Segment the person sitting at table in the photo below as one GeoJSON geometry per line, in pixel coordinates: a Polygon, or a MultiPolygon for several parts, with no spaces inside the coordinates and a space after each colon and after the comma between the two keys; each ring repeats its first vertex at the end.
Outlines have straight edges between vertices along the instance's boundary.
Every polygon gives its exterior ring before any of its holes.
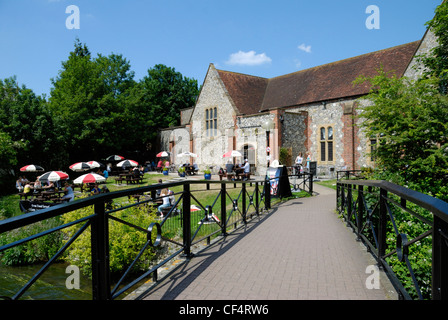
{"type": "Polygon", "coordinates": [[[244,171],[243,166],[238,163],[240,162],[237,162],[234,168],[235,173],[238,174],[242,173],[244,171]]]}
{"type": "Polygon", "coordinates": [[[162,170],[163,163],[162,160],[159,160],[157,166],[157,172],[161,172],[162,170]]]}
{"type": "Polygon", "coordinates": [[[160,213],[160,217],[162,218],[164,217],[162,209],[168,207],[170,207],[171,203],[170,204],[169,190],[166,188],[165,188],[161,191],[160,196],[160,197],[164,197],[162,199],[163,201],[162,206],[161,204],[158,208],[158,212],[160,213]]]}
{"type": "Polygon", "coordinates": [[[198,173],[199,169],[198,165],[196,164],[198,163],[193,163],[193,173],[198,173]]]}
{"type": "Polygon", "coordinates": [[[106,180],[106,182],[109,175],[109,171],[106,169],[105,169],[102,174],[106,180]]]}
{"type": "Polygon", "coordinates": [[[93,190],[92,188],[91,192],[93,195],[101,193],[101,189],[99,188],[98,184],[95,184],[93,190]]]}
{"type": "Polygon", "coordinates": [[[26,196],[31,194],[31,186],[29,182],[27,182],[24,187],[23,191],[25,195],[26,196]]]}
{"type": "Polygon", "coordinates": [[[234,169],[234,166],[232,162],[230,161],[232,160],[228,160],[227,164],[226,165],[226,172],[228,173],[232,173],[234,169]]]}
{"type": "Polygon", "coordinates": [[[64,187],[64,189],[65,195],[61,198],[68,201],[73,201],[74,199],[74,194],[73,190],[71,186],[68,182],[65,182],[64,187]]]}
{"type": "Polygon", "coordinates": [[[34,191],[32,192],[37,193],[42,189],[42,185],[40,180],[38,179],[37,179],[34,184],[34,191]]]}
{"type": "Polygon", "coordinates": [[[23,188],[22,182],[20,176],[19,179],[16,180],[16,187],[20,193],[21,191],[22,193],[24,186],[23,188]]]}
{"type": "Polygon", "coordinates": [[[47,185],[43,186],[43,189],[45,189],[45,191],[54,191],[55,189],[54,183],[52,181],[48,181],[47,185]]]}
{"type": "MultiPolygon", "coordinates": [[[[156,192],[156,197],[160,197],[160,196],[162,189],[157,189],[156,192]]],[[[159,179],[158,182],[160,184],[162,184],[163,183],[162,179],[159,179]]]]}
{"type": "Polygon", "coordinates": [[[243,167],[243,170],[244,176],[243,180],[248,180],[248,177],[250,173],[250,165],[247,158],[246,160],[245,158],[245,163],[243,167]]]}

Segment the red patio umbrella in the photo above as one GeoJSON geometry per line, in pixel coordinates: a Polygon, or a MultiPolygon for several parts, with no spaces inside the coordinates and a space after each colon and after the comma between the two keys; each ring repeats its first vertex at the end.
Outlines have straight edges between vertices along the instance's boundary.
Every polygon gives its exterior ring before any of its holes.
{"type": "Polygon", "coordinates": [[[138,166],[138,162],[136,161],[127,159],[122,161],[117,164],[117,167],[131,167],[131,166],[133,167],[138,166]]]}
{"type": "Polygon", "coordinates": [[[31,164],[32,165],[28,165],[24,166],[21,168],[20,169],[21,172],[39,172],[44,171],[44,168],[40,166],[31,164]]]}
{"type": "Polygon", "coordinates": [[[60,171],[49,171],[38,177],[39,180],[42,181],[50,181],[52,182],[61,180],[68,179],[69,175],[67,173],[60,171]]]}
{"type": "Polygon", "coordinates": [[[112,155],[108,157],[104,160],[109,161],[118,161],[126,159],[123,156],[119,155],[112,155]]]}
{"type": "Polygon", "coordinates": [[[85,162],[77,162],[79,163],[72,164],[69,168],[74,171],[84,171],[92,169],[92,166],[91,166],[85,162]]]}
{"type": "Polygon", "coordinates": [[[157,157],[167,157],[169,156],[168,152],[164,151],[159,152],[156,156],[157,157]]]}
{"type": "Polygon", "coordinates": [[[93,173],[87,173],[89,174],[85,174],[77,178],[73,181],[75,184],[88,183],[103,182],[107,179],[106,178],[100,175],[93,173]]]}
{"type": "Polygon", "coordinates": [[[90,161],[86,162],[86,163],[93,168],[99,168],[105,165],[103,165],[103,164],[96,161],[90,161]]]}
{"type": "Polygon", "coordinates": [[[226,152],[223,156],[223,158],[230,157],[241,157],[242,155],[239,151],[235,150],[230,151],[226,152]]]}

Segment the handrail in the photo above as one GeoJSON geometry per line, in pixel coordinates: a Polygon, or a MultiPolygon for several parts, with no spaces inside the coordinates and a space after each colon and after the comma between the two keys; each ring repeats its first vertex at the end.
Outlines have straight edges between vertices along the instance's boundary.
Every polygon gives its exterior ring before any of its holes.
{"type": "Polygon", "coordinates": [[[387,181],[381,180],[345,180],[340,183],[346,184],[366,186],[377,187],[385,190],[414,203],[425,209],[434,213],[441,219],[448,223],[448,203],[437,198],[419,192],[387,181]]]}
{"type": "MultiPolygon", "coordinates": [[[[254,179],[247,181],[233,181],[189,180],[163,183],[100,194],[27,213],[0,221],[0,234],[37,222],[59,216],[86,207],[93,206],[94,214],[39,233],[11,243],[0,246],[0,252],[15,246],[48,234],[79,223],[84,225],[68,242],[73,242],[89,225],[91,229],[92,263],[92,286],[94,299],[115,299],[127,288],[138,282],[142,278],[151,275],[157,280],[157,271],[160,266],[183,251],[186,258],[191,258],[191,245],[220,232],[224,237],[233,224],[237,229],[237,223],[241,222],[245,225],[249,218],[260,215],[264,210],[269,210],[271,206],[270,197],[269,179],[254,179]],[[182,240],[163,239],[179,247],[171,255],[123,288],[118,290],[116,286],[111,292],[109,269],[109,241],[108,220],[112,219],[146,233],[148,240],[128,269],[124,273],[123,278],[127,275],[130,269],[149,246],[157,247],[162,236],[161,229],[173,214],[175,209],[181,208],[181,228],[182,240]],[[114,199],[133,195],[139,193],[147,193],[151,195],[149,201],[157,199],[156,194],[157,189],[178,187],[183,185],[183,191],[178,192],[179,198],[175,205],[162,221],[152,223],[147,230],[112,216],[115,212],[146,203],[144,201],[105,211],[106,203],[114,199]],[[221,221],[215,224],[215,228],[206,229],[201,239],[195,239],[200,228],[205,228],[204,217],[197,226],[191,221],[190,203],[197,200],[193,193],[202,191],[190,190],[191,185],[202,185],[213,186],[218,186],[218,188],[213,188],[218,194],[210,206],[207,202],[200,205],[207,214],[215,213],[220,215],[221,221]],[[236,199],[232,199],[226,187],[232,184],[234,188],[238,185],[242,188],[236,199]],[[251,195],[245,185],[254,185],[254,189],[251,195]],[[211,210],[216,203],[220,203],[221,209],[211,210]],[[153,243],[151,237],[156,232],[158,240],[153,243]],[[226,206],[233,202],[232,207],[228,212],[226,206]],[[254,210],[253,214],[248,211],[252,208],[254,210]],[[196,231],[192,232],[191,228],[197,228],[196,231]],[[182,197],[182,204],[178,203],[182,197]]],[[[11,299],[19,299],[23,294],[40,276],[52,262],[53,258],[11,299]]],[[[63,246],[58,252],[59,256],[69,246],[63,246]]]]}
{"type": "Polygon", "coordinates": [[[413,283],[413,287],[419,299],[423,299],[421,286],[410,261],[408,257],[412,254],[410,247],[431,236],[432,277],[431,282],[431,299],[448,299],[448,203],[434,197],[386,181],[366,180],[339,180],[337,184],[337,209],[347,223],[364,243],[377,260],[379,266],[385,269],[386,273],[402,299],[411,299],[410,295],[385,258],[395,257],[400,263],[405,263],[413,283]],[[413,232],[414,239],[409,239],[406,233],[396,221],[399,211],[419,219],[426,227],[420,229],[421,234],[417,235],[413,232]],[[433,221],[424,217],[406,203],[414,203],[419,208],[424,209],[432,215],[433,221]],[[395,249],[391,244],[390,237],[395,233],[395,249]]]}

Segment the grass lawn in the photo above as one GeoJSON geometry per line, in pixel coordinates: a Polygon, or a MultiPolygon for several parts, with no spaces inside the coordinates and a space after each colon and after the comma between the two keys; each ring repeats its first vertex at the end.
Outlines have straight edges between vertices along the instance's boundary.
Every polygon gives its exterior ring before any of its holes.
{"type": "Polygon", "coordinates": [[[336,186],[337,180],[335,179],[330,180],[318,181],[314,182],[315,183],[316,183],[320,185],[328,187],[333,189],[336,190],[336,186]]]}
{"type": "MultiPolygon", "coordinates": [[[[146,173],[142,184],[136,185],[128,185],[125,183],[117,184],[114,176],[109,177],[106,183],[100,184],[100,188],[105,185],[111,192],[155,184],[160,178],[164,182],[173,178],[173,175],[167,176],[160,174],[146,173]]],[[[0,197],[0,219],[4,219],[23,214],[19,207],[19,201],[20,199],[18,194],[9,195],[0,197]]],[[[204,205],[211,205],[215,200],[220,190],[219,185],[213,184],[210,185],[210,190],[206,190],[206,184],[192,184],[190,188],[193,195],[204,205]]],[[[231,206],[229,197],[232,199],[237,199],[241,190],[238,186],[234,189],[233,184],[227,184],[226,190],[228,194],[227,198],[228,206],[231,206]]],[[[127,196],[113,200],[115,204],[121,206],[128,205],[130,200],[127,196]]],[[[251,187],[248,183],[246,189],[248,195],[252,195],[254,193],[255,185],[254,183],[251,187]]],[[[306,192],[293,193],[292,198],[296,198],[308,196],[306,192]]],[[[183,186],[179,186],[171,188],[175,193],[183,191],[183,186]]],[[[76,188],[75,195],[75,199],[84,195],[76,188]]],[[[281,201],[279,198],[272,198],[271,202],[273,205],[281,201]]],[[[216,203],[213,211],[217,212],[220,208],[220,203],[216,203]]],[[[191,202],[193,204],[197,204],[193,198],[191,202]]],[[[175,196],[177,200],[179,195],[175,196]]]]}

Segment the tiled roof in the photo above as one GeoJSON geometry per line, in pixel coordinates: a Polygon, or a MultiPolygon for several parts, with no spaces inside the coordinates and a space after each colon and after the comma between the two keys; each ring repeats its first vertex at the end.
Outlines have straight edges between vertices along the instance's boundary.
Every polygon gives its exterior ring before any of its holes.
{"type": "Polygon", "coordinates": [[[408,66],[418,47],[420,40],[394,47],[327,64],[285,75],[269,79],[218,70],[220,76],[238,110],[243,114],[254,114],[264,110],[301,105],[322,101],[359,96],[368,93],[369,89],[368,85],[354,86],[353,82],[359,75],[374,76],[382,64],[385,71],[393,71],[400,78],[408,66]]]}
{"type": "Polygon", "coordinates": [[[218,70],[219,75],[231,97],[237,108],[241,114],[251,114],[258,113],[261,106],[268,82],[268,79],[259,77],[226,71],[218,70]]]}

